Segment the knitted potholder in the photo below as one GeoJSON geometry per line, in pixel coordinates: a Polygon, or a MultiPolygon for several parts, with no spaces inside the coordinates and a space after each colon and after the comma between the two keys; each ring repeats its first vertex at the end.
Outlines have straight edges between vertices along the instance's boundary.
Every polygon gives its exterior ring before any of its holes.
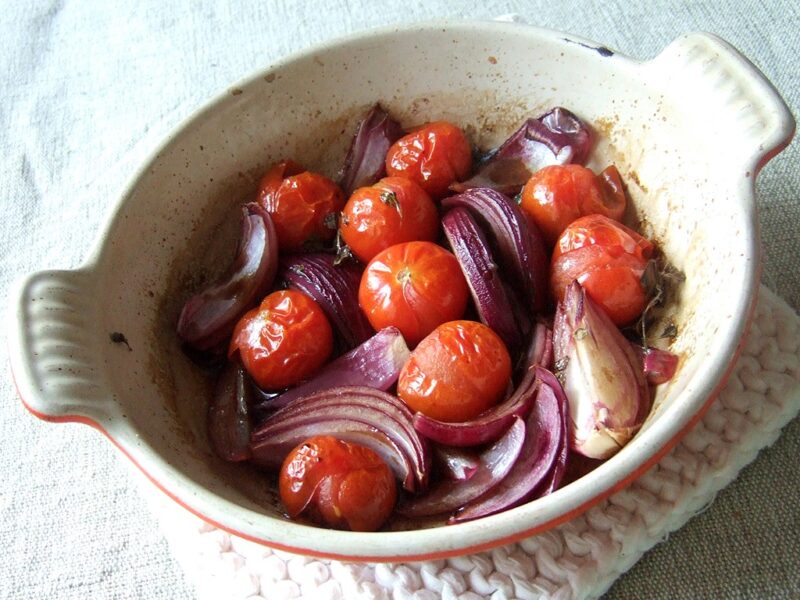
{"type": "Polygon", "coordinates": [[[293,598],[395,600],[551,598],[595,598],[605,592],[618,577],[632,567],[644,553],[703,509],[760,451],[778,438],[780,431],[800,410],[800,317],[763,285],[746,345],[726,386],[700,423],[654,467],[624,490],[615,494],[573,520],[547,532],[489,551],[450,559],[400,564],[357,564],[310,558],[270,549],[242,539],[207,524],[159,494],[149,494],[149,499],[172,549],[202,599],[272,600],[293,598]]]}

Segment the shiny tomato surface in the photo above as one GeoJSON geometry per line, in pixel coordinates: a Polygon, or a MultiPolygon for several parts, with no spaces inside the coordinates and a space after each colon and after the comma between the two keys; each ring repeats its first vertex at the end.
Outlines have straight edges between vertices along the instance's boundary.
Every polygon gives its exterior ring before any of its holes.
{"type": "Polygon", "coordinates": [[[463,274],[455,256],[432,242],[416,241],[394,245],[381,252],[372,259],[363,273],[359,289],[359,303],[375,331],[394,325],[400,330],[410,347],[415,345],[442,323],[460,318],[465,310],[469,292],[463,274]]]}
{"type": "Polygon", "coordinates": [[[461,129],[450,123],[441,121],[427,124],[413,131],[395,142],[390,148],[386,157],[386,170],[389,175],[408,178],[416,182],[434,199],[440,198],[446,194],[449,186],[454,182],[463,180],[469,175],[472,164],[472,155],[469,142],[461,129]]]}
{"type": "Polygon", "coordinates": [[[553,251],[554,259],[567,252],[588,246],[619,247],[626,253],[645,261],[653,255],[654,247],[652,243],[634,230],[610,218],[596,214],[579,218],[568,225],[559,237],[553,251]]]}
{"type": "Polygon", "coordinates": [[[511,370],[511,359],[503,342],[491,328],[474,321],[460,320],[441,324],[416,347],[400,374],[398,385],[398,396],[413,410],[421,412],[432,418],[448,422],[460,422],[472,419],[497,403],[503,396],[510,382],[511,370]]]}
{"type": "Polygon", "coordinates": [[[342,209],[345,200],[342,191],[334,182],[320,174],[305,170],[295,162],[288,160],[275,165],[265,174],[260,183],[258,194],[258,202],[272,217],[275,227],[281,251],[297,251],[308,245],[312,246],[331,241],[335,235],[337,213],[342,209]]]}
{"type": "Polygon", "coordinates": [[[331,353],[333,345],[333,332],[325,314],[316,302],[302,293],[291,290],[273,292],[263,300],[260,306],[246,313],[236,325],[229,348],[229,357],[238,352],[245,370],[263,390],[277,391],[298,383],[311,375],[326,362],[331,353]]]}
{"type": "Polygon", "coordinates": [[[329,436],[317,436],[305,441],[289,453],[284,462],[279,475],[279,490],[281,499],[289,516],[294,518],[303,513],[313,521],[334,528],[361,531],[374,531],[380,528],[393,511],[397,496],[396,484],[392,472],[383,460],[371,449],[329,436]]]}
{"type": "Polygon", "coordinates": [[[363,187],[355,190],[347,202],[342,213],[340,223],[340,232],[343,240],[359,260],[366,263],[382,250],[398,243],[413,241],[433,241],[437,235],[439,224],[438,212],[429,195],[416,183],[410,179],[398,177],[386,177],[370,187],[363,187]]]}
{"type": "Polygon", "coordinates": [[[551,288],[556,299],[562,299],[567,286],[574,280],[578,281],[592,299],[600,305],[618,326],[629,325],[639,317],[647,303],[647,295],[641,279],[653,250],[652,244],[637,233],[619,223],[601,215],[591,215],[577,220],[568,226],[558,240],[553,253],[551,271],[551,288]]]}
{"type": "Polygon", "coordinates": [[[626,198],[619,174],[615,166],[610,166],[599,175],[595,175],[590,169],[576,164],[548,166],[534,173],[523,188],[521,195],[521,207],[541,230],[548,243],[552,245],[567,226],[579,217],[592,214],[600,214],[618,221],[623,217],[626,206],[626,198]]]}

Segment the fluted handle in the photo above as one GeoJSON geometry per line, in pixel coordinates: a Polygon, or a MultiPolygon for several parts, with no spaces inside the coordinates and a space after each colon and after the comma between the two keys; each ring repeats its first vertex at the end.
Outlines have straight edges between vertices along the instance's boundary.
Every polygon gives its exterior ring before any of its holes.
{"type": "Polygon", "coordinates": [[[9,347],[12,371],[21,398],[26,407],[38,417],[51,421],[91,421],[100,422],[112,416],[114,405],[110,399],[100,362],[103,351],[109,351],[102,343],[111,344],[108,332],[99,332],[95,285],[90,272],[81,270],[71,271],[45,271],[33,274],[18,284],[15,299],[11,307],[11,321],[9,329],[9,347]]]}
{"type": "Polygon", "coordinates": [[[737,154],[747,160],[751,160],[755,173],[791,141],[795,130],[795,120],[779,93],[758,68],[728,43],[714,35],[706,33],[691,33],[678,38],[649,64],[653,80],[657,85],[669,87],[672,92],[680,96],[685,108],[696,117],[696,124],[714,133],[718,147],[724,152],[737,154]]]}

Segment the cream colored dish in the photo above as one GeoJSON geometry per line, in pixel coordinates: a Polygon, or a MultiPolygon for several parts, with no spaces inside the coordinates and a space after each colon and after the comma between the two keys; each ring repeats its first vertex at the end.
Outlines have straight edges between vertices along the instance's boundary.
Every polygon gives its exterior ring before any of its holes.
{"type": "Polygon", "coordinates": [[[448,22],[369,31],[313,48],[272,66],[228,91],[185,122],[135,175],[89,260],[80,270],[39,272],[21,282],[13,302],[10,347],[13,373],[24,404],[36,415],[48,421],[89,423],[101,430],[166,494],[206,520],[252,540],[302,553],[359,560],[391,561],[462,554],[499,545],[547,529],[574,516],[629,483],[657,461],[699,419],[725,378],[739,349],[752,312],[759,275],[759,240],[753,193],[757,171],[792,139],[795,124],[784,102],[759,71],[728,44],[709,34],[690,34],[677,39],[652,61],[638,62],[571,35],[521,25],[486,22],[448,22]],[[402,531],[358,533],[324,530],[287,521],[266,481],[244,467],[220,462],[209,450],[204,425],[209,383],[181,351],[173,329],[183,300],[203,280],[218,274],[231,254],[237,220],[235,207],[253,194],[260,174],[271,163],[291,156],[310,168],[335,175],[359,116],[377,99],[406,126],[436,119],[448,119],[465,127],[473,142],[486,149],[501,141],[528,116],[536,116],[557,104],[568,108],[596,127],[600,136],[591,167],[617,163],[635,207],[634,216],[658,240],[670,261],[687,275],[670,310],[680,333],[672,349],[682,355],[677,377],[658,389],[655,408],[638,435],[611,460],[551,495],[506,512],[463,524],[402,531]]]}

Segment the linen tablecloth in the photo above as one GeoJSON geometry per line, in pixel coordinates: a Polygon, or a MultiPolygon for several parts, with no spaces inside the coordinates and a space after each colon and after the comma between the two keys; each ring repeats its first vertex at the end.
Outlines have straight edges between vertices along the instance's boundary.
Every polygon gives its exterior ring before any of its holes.
{"type": "MultiPolygon", "coordinates": [[[[202,103],[252,71],[311,44],[368,27],[437,18],[489,18],[508,13],[522,14],[530,23],[578,34],[637,58],[650,58],[681,33],[703,29],[720,35],[748,56],[778,88],[796,115],[800,106],[799,9],[798,2],[614,2],[541,2],[428,0],[424,2],[200,2],[61,2],[8,2],[0,13],[0,240],[3,265],[0,280],[5,298],[12,280],[36,269],[77,267],[90,251],[97,232],[130,177],[165,135],[202,103]]],[[[1,379],[0,541],[5,552],[0,571],[0,598],[192,598],[194,591],[176,564],[124,458],[91,429],[74,425],[50,425],[37,421],[23,410],[8,376],[1,379]]],[[[800,528],[799,474],[800,422],[793,421],[773,448],[766,451],[703,513],[652,551],[610,590],[609,598],[738,597],[800,597],[800,568],[797,550],[800,528]]],[[[763,170],[756,186],[765,253],[764,281],[797,310],[800,305],[800,174],[797,141],[763,170]]],[[[0,361],[8,365],[6,345],[1,345],[0,361]]]]}

